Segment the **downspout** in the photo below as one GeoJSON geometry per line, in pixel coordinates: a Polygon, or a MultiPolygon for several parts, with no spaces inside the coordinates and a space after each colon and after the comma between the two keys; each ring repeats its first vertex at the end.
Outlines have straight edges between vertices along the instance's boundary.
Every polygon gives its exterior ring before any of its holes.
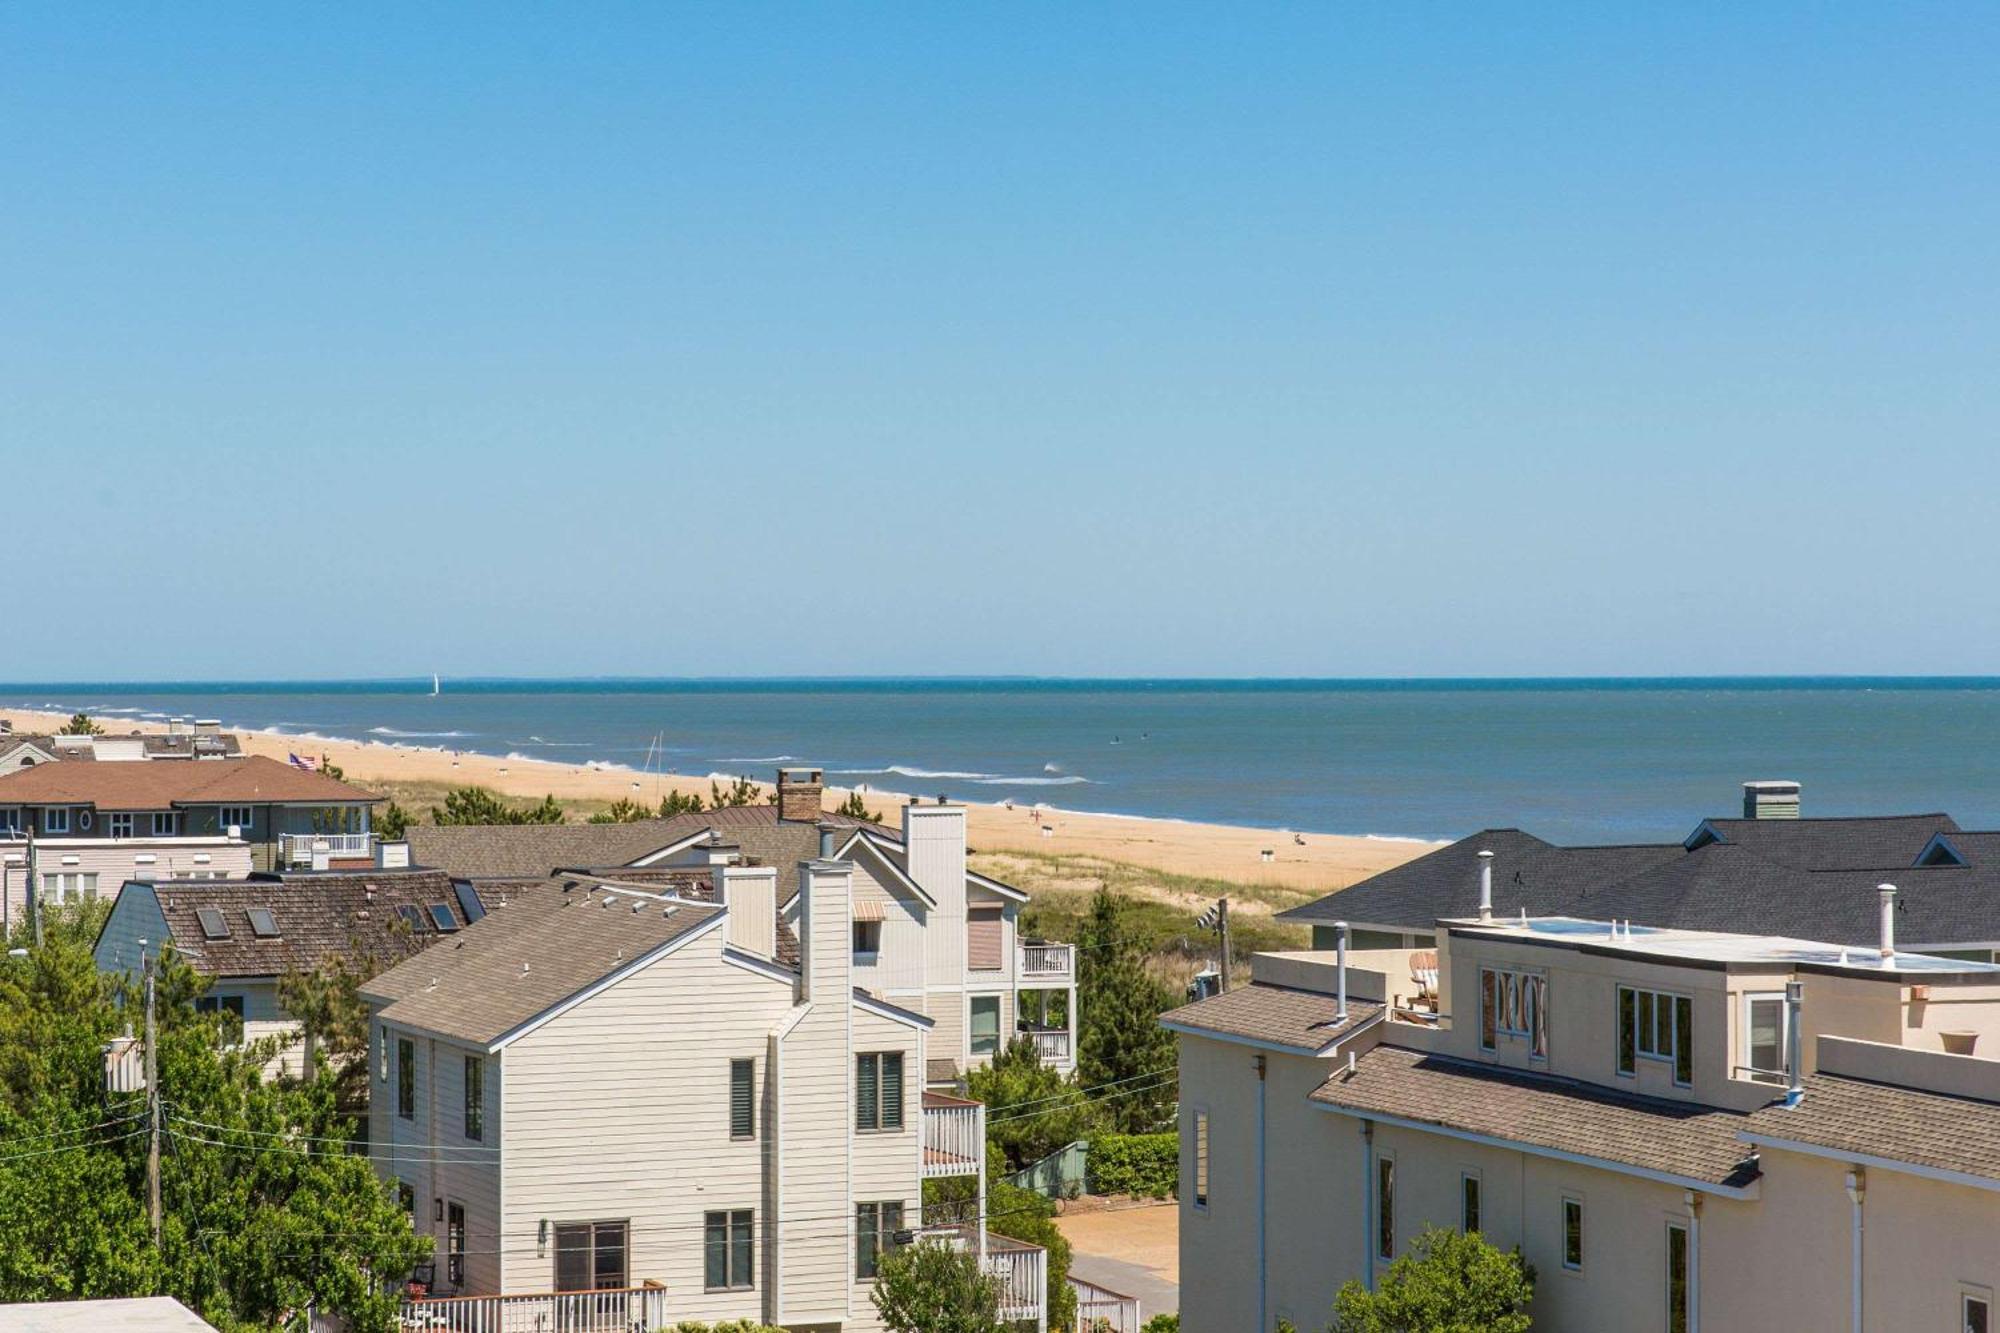
{"type": "Polygon", "coordinates": [[[1864,1326],[1864,1281],[1863,1277],[1864,1235],[1865,1170],[1857,1165],[1848,1171],[1846,1177],[1846,1191],[1851,1203],[1851,1333],[1862,1333],[1864,1326]]]}
{"type": "Polygon", "coordinates": [[[1335,926],[1336,931],[1337,999],[1336,1022],[1344,1024],[1348,1017],[1347,992],[1347,955],[1350,935],[1349,924],[1345,921],[1336,921],[1335,926]]]}
{"type": "Polygon", "coordinates": [[[1254,1058],[1257,1080],[1257,1268],[1258,1294],[1258,1333],[1269,1327],[1267,1317],[1266,1180],[1266,1094],[1267,1056],[1259,1052],[1254,1058]]]}

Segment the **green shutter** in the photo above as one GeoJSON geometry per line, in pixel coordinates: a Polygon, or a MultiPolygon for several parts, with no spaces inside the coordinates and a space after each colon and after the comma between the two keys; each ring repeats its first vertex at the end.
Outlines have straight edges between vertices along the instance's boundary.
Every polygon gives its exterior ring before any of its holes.
{"type": "Polygon", "coordinates": [[[755,1136],[754,1061],[747,1059],[731,1060],[730,1071],[730,1131],[733,1138],[749,1138],[755,1136]]]}
{"type": "Polygon", "coordinates": [[[857,1055],[856,1103],[856,1123],[858,1129],[870,1130],[880,1128],[878,1069],[878,1057],[872,1054],[857,1055]]]}
{"type": "Polygon", "coordinates": [[[881,1085],[881,1126],[887,1129],[901,1129],[904,1123],[903,1056],[899,1051],[880,1055],[881,1085]]]}

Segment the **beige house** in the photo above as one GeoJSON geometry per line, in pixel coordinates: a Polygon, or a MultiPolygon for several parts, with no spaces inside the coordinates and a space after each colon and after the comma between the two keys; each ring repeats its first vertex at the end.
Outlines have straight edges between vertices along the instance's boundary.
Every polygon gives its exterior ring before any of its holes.
{"type": "Polygon", "coordinates": [[[1181,1044],[1183,1325],[1192,1333],[1323,1326],[1337,1288],[1350,1278],[1373,1285],[1425,1225],[1476,1230],[1501,1248],[1518,1248],[1537,1271],[1535,1327],[1570,1331],[1776,1328],[1990,1333],[2000,1268],[2000,1032],[2000,966],[1895,951],[1893,890],[1868,892],[1881,932],[1873,948],[1559,917],[1477,915],[1435,922],[1436,983],[1416,994],[1405,965],[1386,973],[1344,966],[1339,952],[1258,956],[1253,984],[1166,1015],[1181,1044]]]}
{"type": "MultiPolygon", "coordinates": [[[[631,871],[635,882],[576,873],[484,892],[490,910],[451,944],[402,963],[363,988],[373,1011],[370,1143],[376,1162],[438,1245],[435,1270],[420,1274],[407,1314],[422,1327],[654,1328],[685,1320],[760,1320],[796,1329],[879,1329],[869,1292],[881,1250],[924,1229],[922,1180],[983,1173],[983,1108],[923,1089],[923,1073],[941,1022],[866,985],[864,884],[860,860],[835,859],[829,827],[826,853],[782,868],[717,853],[711,862],[631,871]]],[[[937,1242],[979,1247],[1003,1282],[1011,1318],[1044,1324],[1045,1254],[971,1230],[936,1234],[937,1242]]]]}
{"type": "MultiPolygon", "coordinates": [[[[1077,1044],[1076,959],[1073,945],[1024,937],[1018,924],[1027,893],[967,868],[965,808],[938,797],[903,807],[900,828],[825,812],[820,770],[780,769],[773,804],[718,809],[630,824],[493,827],[411,827],[411,858],[475,886],[537,882],[560,870],[631,879],[634,873],[748,863],[789,867],[821,854],[822,837],[832,831],[829,854],[854,865],[854,965],[857,985],[934,1021],[923,1078],[929,1086],[945,1089],[1017,1034],[1033,1038],[1044,1064],[1065,1071],[1075,1068],[1077,1044]]],[[[780,906],[788,922],[796,916],[797,902],[788,883],[780,906]]]]}

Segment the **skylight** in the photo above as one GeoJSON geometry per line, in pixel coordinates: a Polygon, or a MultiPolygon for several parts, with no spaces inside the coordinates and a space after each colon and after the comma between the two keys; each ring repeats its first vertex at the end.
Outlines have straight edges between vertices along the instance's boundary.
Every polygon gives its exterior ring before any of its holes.
{"type": "Polygon", "coordinates": [[[271,909],[260,907],[247,908],[246,913],[254,935],[260,938],[277,938],[280,934],[279,926],[271,909]]]}
{"type": "Polygon", "coordinates": [[[211,907],[197,908],[197,916],[204,937],[211,940],[230,938],[230,933],[223,912],[211,907]]]}
{"type": "Polygon", "coordinates": [[[422,916],[417,908],[412,905],[404,904],[397,908],[398,914],[413,933],[421,931],[422,927],[422,916]]]}
{"type": "Polygon", "coordinates": [[[459,927],[449,905],[445,903],[433,903],[428,908],[432,921],[440,933],[454,933],[459,927]]]}

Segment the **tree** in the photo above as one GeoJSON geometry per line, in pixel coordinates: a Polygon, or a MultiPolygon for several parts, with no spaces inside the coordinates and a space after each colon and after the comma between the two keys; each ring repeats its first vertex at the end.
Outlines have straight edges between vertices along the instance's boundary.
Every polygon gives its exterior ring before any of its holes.
{"type": "MultiPolygon", "coordinates": [[[[1046,1299],[1049,1329],[1073,1328],[1076,1317],[1076,1295],[1068,1280],[1072,1257],[1072,1245],[1055,1225],[1056,1205],[1036,1192],[1006,1182],[1007,1164],[998,1145],[989,1141],[987,1148],[987,1215],[989,1232],[1037,1245],[1047,1251],[1046,1299]]],[[[972,1227],[978,1224],[977,1178],[971,1175],[928,1179],[923,1182],[923,1212],[927,1222],[972,1227]]]]}
{"type": "Polygon", "coordinates": [[[168,1131],[162,1161],[163,1228],[156,1250],[147,1217],[141,1096],[105,1093],[101,1046],[135,1024],[136,985],[99,974],[90,949],[104,912],[54,911],[42,946],[0,960],[0,1143],[58,1142],[61,1149],[36,1155],[0,1154],[0,1214],[10,1223],[0,1238],[0,1302],[170,1294],[228,1333],[293,1325],[306,1305],[347,1316],[356,1333],[386,1333],[395,1327],[397,1296],[383,1280],[407,1273],[430,1249],[363,1157],[341,1147],[357,1133],[353,1121],[337,1113],[331,1081],[264,1080],[260,1069],[276,1050],[275,1041],[242,1042],[241,1022],[228,1013],[197,1013],[193,1003],[207,985],[169,950],[163,953],[157,990],[159,1083],[168,1131]]]}
{"type": "Polygon", "coordinates": [[[872,1299],[886,1326],[895,1333],[1006,1333],[999,1315],[1000,1284],[996,1278],[983,1272],[976,1252],[933,1242],[919,1242],[888,1251],[881,1258],[872,1299]]]}
{"type": "Polygon", "coordinates": [[[96,723],[87,713],[77,712],[57,731],[57,735],[77,735],[92,736],[104,734],[104,729],[96,723]]]}
{"type": "Polygon", "coordinates": [[[670,790],[659,802],[658,816],[663,819],[673,818],[684,813],[700,813],[704,807],[701,795],[670,790]]]}
{"type": "Polygon", "coordinates": [[[765,803],[756,783],[747,778],[737,776],[728,788],[723,788],[711,781],[710,809],[718,809],[747,806],[765,803]]]}
{"type": "Polygon", "coordinates": [[[1088,1137],[1097,1124],[1095,1109],[1075,1082],[1041,1063],[1033,1037],[1022,1034],[997,1052],[988,1067],[972,1069],[967,1075],[968,1095],[987,1106],[988,1140],[1002,1150],[1009,1171],[1018,1170],[1079,1139],[1088,1137]]]}
{"type": "Polygon", "coordinates": [[[634,823],[653,818],[655,813],[649,808],[626,798],[620,798],[612,803],[606,810],[590,815],[586,822],[592,824],[607,824],[634,823]]]}
{"type": "Polygon", "coordinates": [[[835,813],[850,818],[878,824],[884,822],[881,812],[868,810],[860,791],[852,791],[842,803],[836,807],[835,813]]]}
{"type": "Polygon", "coordinates": [[[414,822],[409,811],[392,800],[374,815],[372,823],[373,830],[383,841],[400,841],[406,836],[409,826],[414,822]]]}
{"type": "Polygon", "coordinates": [[[1129,923],[1126,902],[1101,886],[1094,895],[1077,943],[1080,1019],[1078,1079],[1083,1086],[1109,1089],[1100,1105],[1106,1117],[1119,1132],[1134,1133],[1156,1130],[1170,1114],[1178,1090],[1170,1074],[1178,1067],[1174,1035],[1159,1026],[1158,1017],[1178,1002],[1170,989],[1144,969],[1144,952],[1129,923]]]}
{"type": "Polygon", "coordinates": [[[1467,1233],[1427,1226],[1404,1256],[1393,1262],[1374,1293],[1352,1278],[1337,1293],[1330,1333],[1525,1333],[1532,1324],[1526,1309],[1534,1293],[1535,1273],[1517,1252],[1503,1252],[1485,1241],[1477,1232],[1467,1233]]]}
{"type": "Polygon", "coordinates": [[[473,786],[455,789],[447,793],[443,807],[432,806],[432,821],[439,825],[493,825],[556,824],[564,822],[564,811],[550,794],[538,805],[525,808],[510,805],[489,789],[473,786]]]}

